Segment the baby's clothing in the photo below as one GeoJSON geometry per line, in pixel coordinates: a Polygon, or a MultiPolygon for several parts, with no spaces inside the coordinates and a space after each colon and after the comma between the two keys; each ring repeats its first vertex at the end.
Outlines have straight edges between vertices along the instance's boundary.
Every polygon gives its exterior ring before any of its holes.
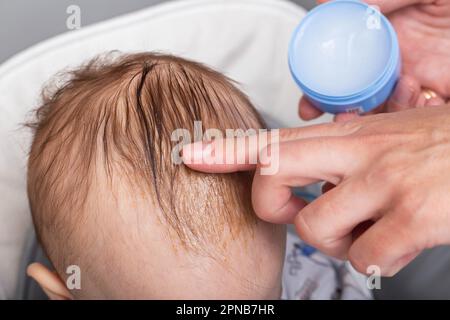
{"type": "Polygon", "coordinates": [[[282,280],[282,299],[293,300],[341,299],[345,300],[354,299],[372,299],[372,294],[368,288],[366,283],[367,279],[364,275],[358,273],[348,262],[344,262],[327,256],[306,244],[296,236],[288,232],[286,246],[285,264],[284,264],[282,280]]]}

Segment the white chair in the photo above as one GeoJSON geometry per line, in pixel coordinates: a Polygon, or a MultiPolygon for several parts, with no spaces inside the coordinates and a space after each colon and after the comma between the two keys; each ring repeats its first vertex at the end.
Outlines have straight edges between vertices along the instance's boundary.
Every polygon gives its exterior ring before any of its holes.
{"type": "Polygon", "coordinates": [[[267,121],[272,126],[303,126],[297,115],[297,103],[301,93],[292,80],[287,65],[287,48],[291,32],[305,14],[304,10],[292,3],[279,0],[190,0],[170,2],[64,34],[37,45],[19,54],[0,66],[0,108],[2,112],[0,119],[0,297],[13,298],[19,275],[19,264],[27,234],[32,227],[26,193],[25,181],[27,154],[30,142],[30,132],[20,126],[28,119],[31,110],[38,105],[40,89],[46,81],[58,71],[76,66],[97,54],[113,50],[128,52],[149,50],[167,52],[203,62],[237,80],[267,121]]]}

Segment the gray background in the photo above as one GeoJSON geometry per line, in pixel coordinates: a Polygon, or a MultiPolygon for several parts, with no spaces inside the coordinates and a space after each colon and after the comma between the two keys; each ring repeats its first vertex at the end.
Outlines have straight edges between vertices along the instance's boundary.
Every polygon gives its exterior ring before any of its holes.
{"type": "MultiPolygon", "coordinates": [[[[71,5],[78,5],[81,10],[81,24],[84,26],[116,16],[144,8],[159,3],[169,1],[167,0],[0,0],[0,64],[16,53],[21,51],[34,44],[58,34],[68,31],[66,27],[66,20],[68,16],[66,12],[67,7],[71,5]]],[[[314,5],[315,0],[291,0],[309,9],[314,5]]]]}

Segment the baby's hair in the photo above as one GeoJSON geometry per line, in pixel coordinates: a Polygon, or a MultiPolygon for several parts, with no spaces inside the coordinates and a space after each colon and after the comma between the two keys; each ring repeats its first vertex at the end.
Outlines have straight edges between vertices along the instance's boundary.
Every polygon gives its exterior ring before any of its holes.
{"type": "Polygon", "coordinates": [[[35,129],[28,165],[28,193],[33,219],[39,239],[56,268],[62,270],[69,255],[82,256],[84,244],[96,237],[86,231],[88,225],[98,227],[97,233],[107,232],[95,224],[100,215],[114,214],[114,212],[102,212],[102,193],[107,193],[118,199],[117,186],[126,184],[134,195],[145,197],[161,210],[160,221],[168,226],[168,230],[190,250],[197,250],[206,245],[223,246],[222,234],[226,227],[232,235],[257,223],[249,200],[251,177],[249,173],[209,175],[191,171],[183,165],[174,164],[171,160],[171,150],[177,142],[170,141],[174,129],[186,128],[194,137],[194,121],[202,121],[203,129],[216,128],[220,130],[261,128],[263,123],[247,97],[225,76],[201,64],[169,55],[150,53],[138,53],[124,55],[110,54],[97,57],[84,65],[59,77],[56,88],[49,86],[43,90],[42,105],[36,110],[36,120],[29,124],[35,129]]]}

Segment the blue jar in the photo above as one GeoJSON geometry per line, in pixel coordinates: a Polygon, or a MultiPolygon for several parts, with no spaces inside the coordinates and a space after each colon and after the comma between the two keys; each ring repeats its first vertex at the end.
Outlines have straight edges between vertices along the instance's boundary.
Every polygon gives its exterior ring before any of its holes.
{"type": "Polygon", "coordinates": [[[323,111],[332,113],[355,112],[361,113],[370,111],[386,101],[394,88],[400,73],[401,65],[400,50],[396,33],[389,21],[377,9],[357,0],[336,0],[318,6],[308,13],[294,31],[290,42],[288,59],[291,73],[296,83],[314,106],[323,111]]]}

